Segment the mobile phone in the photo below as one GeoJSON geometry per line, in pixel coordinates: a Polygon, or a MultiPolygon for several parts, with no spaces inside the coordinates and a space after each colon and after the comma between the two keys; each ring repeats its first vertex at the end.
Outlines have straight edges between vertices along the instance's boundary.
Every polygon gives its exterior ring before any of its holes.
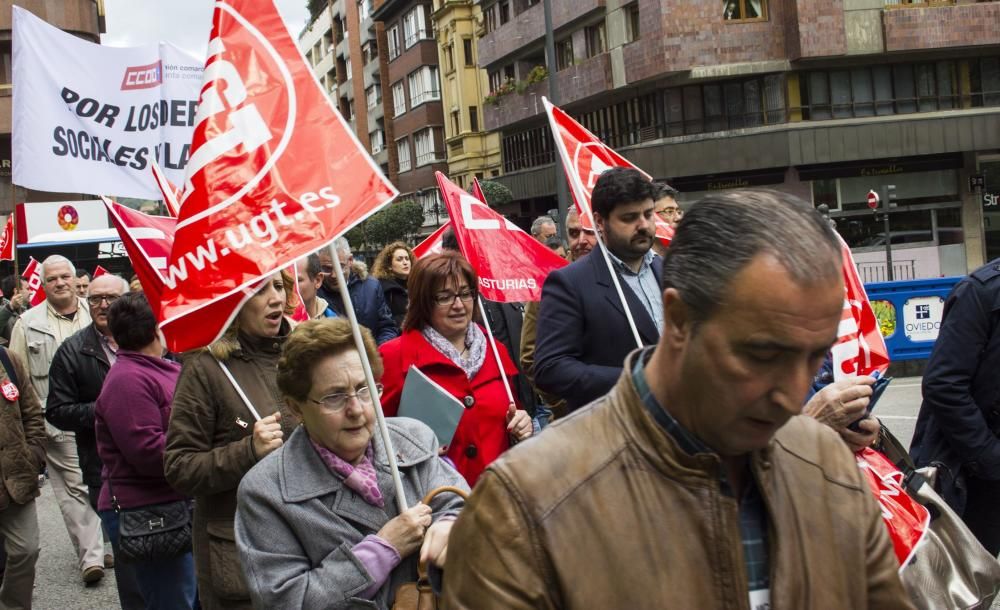
{"type": "Polygon", "coordinates": [[[862,417],[848,425],[848,429],[857,432],[861,432],[858,423],[869,416],[876,403],[883,393],[893,379],[893,377],[885,377],[877,376],[876,380],[872,387],[873,391],[866,408],[865,413],[862,417]]]}

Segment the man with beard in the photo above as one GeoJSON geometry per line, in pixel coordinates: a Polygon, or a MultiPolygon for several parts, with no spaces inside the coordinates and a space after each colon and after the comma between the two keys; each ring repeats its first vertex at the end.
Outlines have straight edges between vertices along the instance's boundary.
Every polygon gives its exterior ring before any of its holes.
{"type": "MultiPolygon", "coordinates": [[[[565,399],[567,411],[572,411],[607,393],[620,376],[625,356],[637,346],[604,257],[598,249],[592,254],[550,274],[544,284],[537,324],[537,337],[532,372],[535,384],[543,392],[565,399]]],[[[592,207],[596,227],[601,233],[628,307],[644,345],[657,343],[663,324],[662,297],[659,287],[662,260],[651,251],[655,235],[654,210],[655,186],[635,169],[613,168],[601,174],[592,192],[592,207]]]]}

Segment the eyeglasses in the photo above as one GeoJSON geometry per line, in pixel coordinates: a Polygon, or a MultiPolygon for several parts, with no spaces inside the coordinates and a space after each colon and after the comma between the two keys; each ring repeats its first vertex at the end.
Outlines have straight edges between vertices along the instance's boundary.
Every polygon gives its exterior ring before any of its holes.
{"type": "Polygon", "coordinates": [[[466,289],[458,293],[448,292],[439,293],[434,296],[434,300],[437,305],[443,307],[452,305],[457,297],[459,299],[463,302],[470,302],[475,298],[476,294],[473,290],[466,289]]]}
{"type": "MultiPolygon", "coordinates": [[[[351,393],[336,393],[325,396],[318,400],[312,399],[308,399],[312,402],[321,405],[327,412],[334,413],[339,412],[345,408],[351,398],[356,398],[361,404],[372,404],[372,396],[369,387],[366,385],[351,393]]],[[[380,397],[385,387],[381,384],[376,384],[376,389],[380,397]]]]}
{"type": "Polygon", "coordinates": [[[93,295],[86,298],[87,302],[92,306],[99,306],[102,302],[106,302],[109,306],[113,303],[120,298],[120,295],[93,295]]]}
{"type": "Polygon", "coordinates": [[[679,213],[681,209],[674,207],[676,208],[668,208],[663,209],[658,212],[659,215],[664,216],[673,216],[679,213]]]}

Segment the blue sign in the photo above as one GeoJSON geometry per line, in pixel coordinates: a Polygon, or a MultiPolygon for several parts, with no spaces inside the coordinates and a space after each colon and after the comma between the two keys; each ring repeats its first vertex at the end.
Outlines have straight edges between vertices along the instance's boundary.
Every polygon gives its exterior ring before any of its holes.
{"type": "Polygon", "coordinates": [[[944,301],[956,283],[961,280],[963,276],[865,284],[867,295],[880,319],[880,327],[892,329],[885,339],[891,361],[897,361],[916,359],[925,359],[929,357],[940,327],[944,301]]]}

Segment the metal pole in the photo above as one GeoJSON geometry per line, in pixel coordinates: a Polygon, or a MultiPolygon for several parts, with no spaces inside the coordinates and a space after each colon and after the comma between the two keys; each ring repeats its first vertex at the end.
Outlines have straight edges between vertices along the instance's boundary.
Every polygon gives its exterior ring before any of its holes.
{"type": "Polygon", "coordinates": [[[509,380],[504,370],[504,366],[499,353],[489,320],[489,316],[487,314],[481,297],[477,297],[479,306],[489,342],[501,376],[509,401],[509,406],[515,406],[515,402],[509,380]]]}
{"type": "MultiPolygon", "coordinates": [[[[545,31],[545,44],[546,62],[548,66],[548,98],[553,104],[558,105],[559,101],[557,80],[556,75],[558,69],[555,50],[553,23],[551,5],[551,0],[543,0],[545,31]]],[[[562,240],[568,243],[568,237],[566,231],[566,218],[568,211],[568,192],[564,166],[559,161],[557,154],[553,154],[553,161],[555,168],[556,191],[559,214],[559,227],[562,240]]],[[[554,132],[551,137],[555,138],[554,132]]]]}
{"type": "Polygon", "coordinates": [[[335,245],[331,242],[329,250],[337,279],[338,287],[344,307],[352,328],[355,344],[363,366],[365,377],[373,402],[378,427],[383,443],[392,476],[395,489],[397,506],[400,513],[406,511],[408,507],[394,450],[386,423],[379,394],[361,334],[360,329],[347,286],[347,282],[339,262],[339,258],[335,245]]]}
{"type": "Polygon", "coordinates": [[[887,281],[894,281],[893,267],[891,249],[891,237],[889,213],[890,209],[890,189],[886,186],[882,186],[881,191],[885,240],[885,247],[887,274],[887,281]]]}

